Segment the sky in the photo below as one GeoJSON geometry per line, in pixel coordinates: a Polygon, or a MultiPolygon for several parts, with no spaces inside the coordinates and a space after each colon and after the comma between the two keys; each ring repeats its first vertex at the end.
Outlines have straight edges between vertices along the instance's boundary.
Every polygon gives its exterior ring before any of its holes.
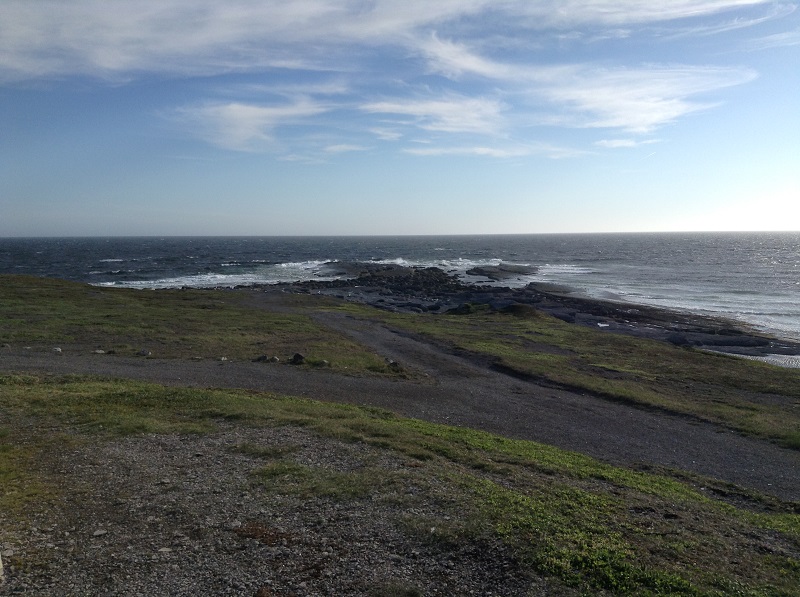
{"type": "Polygon", "coordinates": [[[139,0],[1,0],[0,5],[0,236],[241,235],[352,235],[759,230],[800,230],[800,11],[796,2],[747,0],[139,0]]]}

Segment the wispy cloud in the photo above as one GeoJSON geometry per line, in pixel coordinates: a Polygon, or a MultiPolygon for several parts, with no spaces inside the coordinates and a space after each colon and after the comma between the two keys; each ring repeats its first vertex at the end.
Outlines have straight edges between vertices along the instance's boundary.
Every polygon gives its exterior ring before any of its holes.
{"type": "MultiPolygon", "coordinates": [[[[642,63],[636,55],[617,52],[581,60],[560,55],[558,44],[616,45],[642,31],[658,31],[658,36],[698,36],[755,26],[791,14],[795,5],[764,0],[555,0],[540,3],[527,0],[370,0],[260,0],[140,0],[134,3],[102,0],[3,0],[0,4],[0,85],[43,79],[57,82],[74,75],[121,82],[146,77],[209,77],[200,101],[171,111],[172,116],[205,141],[236,151],[251,151],[267,146],[280,135],[281,125],[301,122],[324,126],[332,147],[368,147],[373,140],[396,141],[400,151],[417,135],[429,135],[441,148],[444,137],[451,136],[452,149],[439,149],[440,154],[502,155],[510,151],[503,144],[509,141],[530,148],[537,124],[614,130],[603,135],[644,135],[693,113],[719,105],[723,89],[749,82],[757,75],[749,68],[707,65],[642,63]],[[472,135],[479,141],[464,150],[464,135],[472,135]],[[244,80],[211,76],[230,74],[253,76],[244,80]],[[338,130],[346,142],[339,143],[331,136],[338,130]]],[[[749,47],[764,48],[800,43],[796,30],[760,38],[749,47]]]]}
{"type": "Polygon", "coordinates": [[[334,144],[336,145],[331,145],[324,148],[324,152],[334,154],[350,152],[354,152],[365,151],[369,149],[364,146],[357,145],[351,144],[334,144]]]}
{"type": "Polygon", "coordinates": [[[594,142],[594,145],[601,147],[612,149],[625,148],[635,148],[644,145],[648,145],[660,142],[654,139],[640,140],[627,138],[629,139],[605,139],[594,142]]]}
{"type": "MultiPolygon", "coordinates": [[[[393,0],[305,0],[301,2],[230,0],[140,0],[134,3],[118,2],[111,5],[105,0],[4,0],[0,5],[0,72],[6,80],[75,74],[115,77],[151,72],[187,74],[209,74],[269,68],[307,70],[340,68],[347,55],[343,48],[405,46],[424,51],[432,42],[429,33],[441,29],[461,30],[460,24],[476,24],[490,15],[501,28],[506,25],[529,31],[586,26],[618,27],[622,25],[654,23],[720,13],[738,8],[769,4],[770,0],[663,0],[654,3],[637,0],[557,0],[547,3],[512,0],[500,3],[487,0],[408,0],[400,3],[393,0]]],[[[439,53],[444,58],[449,42],[443,41],[439,53]]]]}
{"type": "Polygon", "coordinates": [[[251,151],[272,140],[272,132],[276,127],[301,121],[305,118],[320,114],[327,109],[306,99],[293,104],[277,106],[265,106],[232,102],[228,103],[209,103],[197,106],[187,106],[174,111],[172,115],[175,119],[188,125],[195,135],[210,143],[226,149],[241,151],[251,151]]]}
{"type": "Polygon", "coordinates": [[[541,92],[555,104],[564,106],[562,124],[590,128],[615,128],[634,133],[648,133],[685,115],[713,107],[717,102],[690,99],[727,87],[742,84],[752,80],[758,75],[750,69],[714,67],[668,66],[631,69],[583,70],[573,76],[547,86],[541,92]]]}
{"type": "Polygon", "coordinates": [[[794,4],[782,3],[765,6],[766,10],[762,15],[747,18],[741,17],[736,17],[718,22],[706,23],[699,25],[681,27],[670,30],[662,30],[660,36],[670,38],[681,38],[716,35],[741,29],[751,28],[767,22],[785,17],[793,13],[797,8],[794,4]]]}
{"type": "Polygon", "coordinates": [[[503,104],[493,99],[450,96],[442,99],[416,99],[385,101],[368,103],[361,106],[362,111],[372,113],[393,114],[413,117],[413,122],[417,127],[430,131],[454,133],[470,133],[497,134],[502,126],[503,104]]]}
{"type": "Polygon", "coordinates": [[[790,47],[800,45],[800,28],[795,30],[778,33],[751,40],[746,45],[746,49],[757,50],[764,50],[773,48],[790,47]]]}
{"type": "Polygon", "coordinates": [[[521,14],[538,23],[540,27],[557,25],[568,27],[584,24],[598,24],[614,26],[661,22],[692,17],[715,14],[733,9],[771,3],[771,0],[663,0],[656,2],[635,0],[561,0],[556,2],[528,2],[520,3],[515,7],[521,14]]]}
{"type": "Polygon", "coordinates": [[[369,132],[375,135],[379,139],[385,141],[396,141],[402,138],[403,134],[399,131],[395,129],[373,127],[369,129],[369,132]]]}
{"type": "Polygon", "coordinates": [[[646,133],[690,113],[713,107],[713,102],[692,101],[693,97],[751,81],[756,75],[753,70],[741,68],[675,65],[654,65],[632,68],[598,68],[591,65],[547,65],[509,64],[483,58],[464,44],[443,41],[435,36],[423,46],[431,67],[447,76],[455,78],[470,75],[504,82],[508,90],[517,90],[548,101],[549,106],[537,106],[539,111],[545,113],[547,122],[570,126],[600,128],[616,128],[635,133],[646,133]]]}
{"type": "Polygon", "coordinates": [[[540,143],[525,146],[509,147],[469,146],[440,147],[406,148],[403,153],[420,156],[478,156],[498,158],[510,158],[534,155],[541,155],[556,159],[561,158],[574,157],[585,154],[584,151],[540,143]]]}

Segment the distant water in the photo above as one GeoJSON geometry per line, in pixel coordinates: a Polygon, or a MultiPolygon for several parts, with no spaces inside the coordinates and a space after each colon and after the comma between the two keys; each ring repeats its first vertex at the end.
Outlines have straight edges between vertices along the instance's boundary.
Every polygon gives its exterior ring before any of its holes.
{"type": "Polygon", "coordinates": [[[489,283],[488,279],[466,275],[475,266],[512,264],[532,266],[535,272],[503,281],[504,286],[522,286],[530,282],[546,282],[566,286],[596,298],[664,307],[732,318],[787,339],[800,340],[800,233],[675,233],[667,234],[584,234],[412,237],[281,237],[0,239],[0,273],[17,273],[82,281],[97,285],[139,288],[218,287],[337,278],[336,263],[365,261],[439,267],[470,282],[489,283]]]}

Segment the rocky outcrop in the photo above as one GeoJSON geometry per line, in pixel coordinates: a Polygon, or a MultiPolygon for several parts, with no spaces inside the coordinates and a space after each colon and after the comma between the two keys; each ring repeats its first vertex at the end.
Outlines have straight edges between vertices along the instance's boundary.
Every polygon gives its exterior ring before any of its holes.
{"type": "Polygon", "coordinates": [[[537,268],[532,266],[525,265],[505,264],[502,263],[498,265],[484,266],[476,267],[466,271],[466,274],[473,276],[478,276],[487,278],[493,281],[502,281],[511,278],[515,278],[522,275],[531,275],[537,273],[537,268]]]}
{"type": "MultiPolygon", "coordinates": [[[[649,307],[609,302],[572,295],[568,289],[545,285],[532,284],[519,288],[464,283],[454,276],[438,268],[416,268],[393,265],[367,263],[347,266],[347,272],[358,272],[357,277],[343,280],[303,282],[281,286],[283,290],[315,294],[324,294],[348,301],[365,303],[381,309],[397,312],[467,314],[487,309],[531,316],[532,312],[545,313],[568,323],[590,327],[605,331],[661,340],[680,347],[706,348],[735,354],[757,356],[771,354],[800,355],[800,345],[764,336],[752,331],[737,328],[734,322],[649,307]]],[[[521,266],[500,265],[491,270],[476,268],[470,272],[494,275],[504,271],[512,276],[531,272],[521,266]]]]}

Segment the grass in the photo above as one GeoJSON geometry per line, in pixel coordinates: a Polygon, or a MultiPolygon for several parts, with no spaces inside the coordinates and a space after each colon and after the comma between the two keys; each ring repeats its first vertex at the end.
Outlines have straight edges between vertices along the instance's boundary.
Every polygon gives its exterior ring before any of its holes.
{"type": "Polygon", "coordinates": [[[604,398],[691,416],[749,434],[775,440],[789,448],[800,449],[800,370],[781,368],[759,362],[668,345],[662,342],[609,333],[567,323],[533,310],[524,317],[482,309],[465,315],[409,315],[382,313],[355,305],[336,307],[361,317],[379,318],[396,328],[417,334],[451,349],[482,356],[512,374],[554,386],[591,393],[604,398]]]}
{"type": "Polygon", "coordinates": [[[0,409],[8,421],[29,421],[26,434],[7,423],[0,433],[0,503],[14,502],[21,509],[52,481],[38,476],[36,461],[74,434],[86,441],[113,441],[117,436],[141,433],[212,433],[219,421],[255,426],[296,426],[329,442],[367,444],[377,456],[357,469],[344,471],[302,463],[296,444],[261,447],[243,443],[232,449],[255,460],[250,482],[264,491],[301,497],[308,502],[333,499],[355,505],[359,500],[399,505],[393,512],[429,511],[427,517],[396,513],[394,523],[412,539],[454,553],[468,545],[500,542],[523,573],[545,577],[570,592],[585,593],[703,595],[797,595],[800,584],[800,506],[727,486],[716,492],[700,492],[698,483],[714,489],[716,481],[672,474],[635,471],[603,464],[588,457],[541,444],[403,418],[379,409],[354,407],[251,392],[170,388],[146,383],[79,376],[49,377],[4,375],[0,377],[0,409]],[[400,470],[380,464],[387,461],[409,463],[400,470]]]}
{"type": "Polygon", "coordinates": [[[150,351],[153,357],[186,359],[190,358],[252,360],[262,356],[278,356],[284,363],[298,352],[306,357],[306,368],[325,366],[335,371],[356,375],[406,376],[405,372],[390,368],[383,358],[332,330],[317,324],[306,314],[291,312],[291,306],[304,298],[286,296],[287,309],[265,309],[258,291],[195,290],[191,289],[148,291],[96,287],[66,281],[20,276],[1,275],[0,283],[0,344],[49,349],[58,346],[65,351],[87,353],[97,349],[131,357],[142,350],[150,351]]]}

